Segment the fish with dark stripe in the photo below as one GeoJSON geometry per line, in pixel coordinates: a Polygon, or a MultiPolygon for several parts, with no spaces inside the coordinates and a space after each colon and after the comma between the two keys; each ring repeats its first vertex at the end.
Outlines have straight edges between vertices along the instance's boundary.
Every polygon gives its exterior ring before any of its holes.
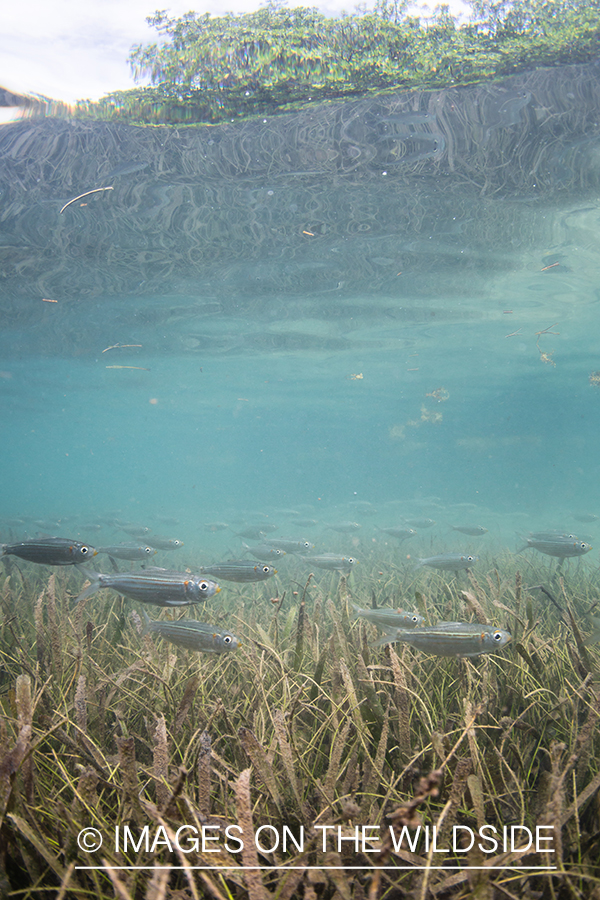
{"type": "Polygon", "coordinates": [[[30,562],[55,566],[79,565],[94,557],[98,551],[89,545],[82,542],[66,538],[57,537],[33,539],[16,543],[0,545],[0,558],[4,556],[13,555],[30,562]]]}
{"type": "Polygon", "coordinates": [[[75,602],[86,599],[100,590],[109,588],[144,603],[165,607],[185,606],[206,601],[221,590],[217,583],[202,576],[167,570],[157,570],[145,572],[104,574],[84,569],[83,570],[92,583],[80,593],[75,602]]]}

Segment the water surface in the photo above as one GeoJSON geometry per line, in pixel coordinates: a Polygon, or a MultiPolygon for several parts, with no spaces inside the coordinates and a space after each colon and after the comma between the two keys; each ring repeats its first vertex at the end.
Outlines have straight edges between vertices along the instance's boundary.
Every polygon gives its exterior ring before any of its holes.
{"type": "Polygon", "coordinates": [[[143,129],[78,121],[30,120],[0,129],[2,314],[0,391],[2,514],[57,521],[64,532],[104,511],[146,522],[160,515],[179,519],[185,532],[199,532],[205,522],[296,506],[321,521],[348,518],[356,501],[369,501],[388,525],[398,514],[428,514],[454,521],[456,508],[482,524],[515,522],[521,514],[532,527],[567,521],[572,510],[600,510],[597,443],[600,388],[589,376],[600,368],[598,304],[599,146],[600,79],[597,65],[534,72],[499,84],[325,105],[290,116],[216,127],[143,129]],[[88,196],[60,211],[76,195],[109,185],[113,189],[88,196]]]}

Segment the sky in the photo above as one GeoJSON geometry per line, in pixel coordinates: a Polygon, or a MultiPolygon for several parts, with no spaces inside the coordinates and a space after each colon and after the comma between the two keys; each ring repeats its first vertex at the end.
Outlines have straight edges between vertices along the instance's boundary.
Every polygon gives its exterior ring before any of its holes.
{"type": "MultiPolygon", "coordinates": [[[[198,13],[221,15],[228,11],[235,13],[253,11],[266,4],[257,0],[202,0],[196,6],[193,0],[173,0],[167,8],[161,0],[18,0],[11,3],[4,0],[0,33],[0,86],[16,93],[37,94],[70,103],[80,99],[98,100],[104,94],[117,90],[126,90],[135,86],[127,61],[132,44],[156,41],[157,32],[148,26],[145,20],[157,9],[166,9],[171,16],[177,17],[192,9],[198,13]]],[[[358,0],[289,0],[288,6],[316,6],[327,15],[339,15],[342,11],[353,12],[358,0]]]]}

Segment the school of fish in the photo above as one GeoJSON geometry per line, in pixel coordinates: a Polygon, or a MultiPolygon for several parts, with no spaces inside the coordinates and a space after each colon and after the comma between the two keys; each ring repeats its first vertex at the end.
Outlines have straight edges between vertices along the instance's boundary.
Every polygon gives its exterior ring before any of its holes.
{"type": "MultiPolygon", "coordinates": [[[[0,544],[0,558],[13,557],[41,565],[77,567],[89,581],[73,603],[83,602],[99,591],[109,589],[146,605],[167,608],[184,607],[208,601],[222,590],[221,582],[231,581],[240,584],[259,583],[276,576],[277,570],[272,563],[282,561],[286,554],[302,562],[306,567],[349,576],[359,562],[355,555],[329,552],[315,552],[315,545],[307,539],[271,537],[277,526],[259,521],[234,529],[224,522],[210,522],[203,525],[206,531],[215,534],[229,529],[242,541],[241,553],[252,558],[232,559],[196,566],[194,572],[144,564],[141,571],[119,572],[119,561],[137,562],[149,560],[159,552],[179,550],[185,543],[178,538],[153,536],[148,526],[125,522],[119,526],[132,540],[95,547],[80,540],[40,534],[36,537],[0,544]],[[110,574],[99,572],[89,564],[100,555],[108,556],[113,570],[110,574]],[[244,543],[248,539],[260,542],[253,546],[244,543]]],[[[374,647],[396,642],[408,644],[420,651],[442,657],[473,657],[502,650],[511,640],[510,632],[493,626],[462,622],[441,622],[427,625],[422,615],[411,609],[365,608],[353,603],[354,617],[365,620],[384,633],[372,643],[374,647]]],[[[185,618],[175,621],[151,620],[145,612],[143,633],[153,633],[178,646],[194,651],[221,654],[236,650],[242,643],[233,633],[205,622],[185,618]]],[[[589,541],[568,531],[550,530],[524,534],[517,555],[529,549],[557,559],[559,569],[567,559],[581,557],[592,549],[589,541]]],[[[458,578],[478,562],[478,557],[471,552],[445,552],[427,557],[408,557],[415,569],[426,568],[452,573],[458,578]]],[[[390,537],[402,543],[417,536],[419,529],[428,529],[437,523],[429,517],[402,518],[399,523],[375,528],[381,538],[390,537]]],[[[324,529],[346,537],[359,531],[360,524],[351,520],[323,524],[324,529]]],[[[451,531],[478,538],[488,533],[488,529],[478,524],[449,524],[451,531]]],[[[600,619],[591,617],[592,633],[586,640],[586,645],[600,641],[600,619]]],[[[285,511],[307,527],[317,526],[316,520],[304,518],[292,511],[285,511]]],[[[355,509],[363,515],[373,515],[377,512],[364,502],[355,509]]],[[[594,514],[580,513],[572,516],[580,521],[594,522],[594,514]]],[[[88,531],[102,530],[102,521],[88,524],[88,531]]],[[[11,529],[23,521],[18,519],[12,521],[11,529]]]]}

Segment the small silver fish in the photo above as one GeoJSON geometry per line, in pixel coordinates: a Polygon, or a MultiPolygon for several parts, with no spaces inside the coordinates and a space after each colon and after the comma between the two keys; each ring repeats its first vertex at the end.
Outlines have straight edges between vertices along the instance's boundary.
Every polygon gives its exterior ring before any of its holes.
{"type": "Polygon", "coordinates": [[[434,626],[426,626],[412,630],[404,629],[395,629],[379,638],[372,646],[379,646],[394,642],[408,643],[425,652],[439,656],[457,657],[470,657],[493,652],[503,648],[511,639],[510,633],[492,626],[472,623],[441,622],[434,626]]]}
{"type": "Polygon", "coordinates": [[[348,504],[351,506],[357,511],[358,515],[370,517],[376,516],[378,513],[377,509],[368,501],[353,501],[348,504]]]}
{"type": "Polygon", "coordinates": [[[251,525],[246,527],[242,530],[234,533],[238,536],[256,540],[260,539],[266,535],[276,530],[278,526],[262,523],[258,525],[251,525]]]}
{"type": "Polygon", "coordinates": [[[153,547],[135,542],[124,542],[120,544],[99,548],[97,552],[106,554],[117,559],[123,559],[133,561],[135,560],[146,559],[156,554],[157,550],[153,547]]]}
{"type": "Polygon", "coordinates": [[[144,526],[140,526],[132,524],[126,524],[120,526],[122,531],[124,531],[131,536],[139,538],[144,536],[150,533],[151,528],[144,526]]]}
{"type": "Polygon", "coordinates": [[[412,528],[399,525],[400,526],[392,526],[388,528],[380,528],[376,526],[378,531],[385,533],[402,541],[417,535],[417,532],[412,528]]]}
{"type": "Polygon", "coordinates": [[[418,614],[413,612],[400,609],[395,610],[387,608],[367,609],[363,609],[353,604],[353,609],[355,616],[367,619],[371,623],[383,629],[388,628],[393,628],[410,629],[421,626],[424,622],[424,618],[418,614]]]}
{"type": "Polygon", "coordinates": [[[184,546],[184,542],[178,539],[171,539],[155,536],[157,535],[152,535],[151,542],[153,547],[163,550],[175,550],[184,546]]]}
{"type": "Polygon", "coordinates": [[[556,557],[561,559],[561,565],[565,558],[578,557],[588,552],[592,549],[591,545],[583,541],[561,538],[549,540],[530,538],[526,538],[527,544],[516,552],[521,553],[524,549],[533,548],[544,554],[556,557]]]}
{"type": "Polygon", "coordinates": [[[333,530],[339,533],[343,534],[347,534],[352,533],[360,529],[361,525],[358,523],[350,521],[345,521],[337,524],[324,526],[328,529],[333,530]]]}
{"type": "Polygon", "coordinates": [[[301,541],[282,539],[276,539],[270,538],[266,542],[269,546],[289,552],[299,554],[303,554],[308,552],[314,548],[314,544],[308,541],[301,541]]]}
{"type": "Polygon", "coordinates": [[[60,537],[51,537],[49,538],[37,538],[10,544],[0,544],[0,557],[9,555],[13,555],[30,562],[54,566],[79,565],[94,557],[98,551],[94,548],[82,542],[60,537]]]}
{"type": "Polygon", "coordinates": [[[204,529],[210,532],[215,533],[229,528],[229,524],[222,522],[213,522],[211,523],[207,523],[204,525],[204,529]]]}
{"type": "Polygon", "coordinates": [[[151,164],[147,161],[139,160],[132,160],[124,162],[119,165],[105,176],[107,179],[111,179],[144,170],[151,164]]]}
{"type": "Polygon", "coordinates": [[[304,556],[302,559],[314,566],[320,568],[334,571],[336,570],[345,573],[349,573],[358,562],[356,558],[337,555],[335,554],[323,554],[312,556],[304,556]]]}
{"type": "Polygon", "coordinates": [[[272,566],[265,563],[247,560],[227,560],[222,563],[209,566],[200,567],[199,571],[203,574],[226,580],[242,583],[247,583],[263,581],[277,574],[277,570],[272,566]]]}
{"type": "Polygon", "coordinates": [[[426,566],[445,571],[457,571],[469,568],[476,563],[479,558],[473,555],[454,553],[446,553],[428,558],[419,558],[417,568],[426,566]]]}
{"type": "Polygon", "coordinates": [[[408,518],[404,521],[410,526],[416,528],[427,528],[431,527],[437,523],[430,518],[408,518]]]}
{"type": "Polygon", "coordinates": [[[147,572],[104,574],[85,569],[81,569],[92,583],[80,593],[75,602],[83,600],[106,587],[145,603],[165,607],[185,606],[205,601],[221,590],[217,583],[201,576],[186,573],[155,569],[147,572]]]}
{"type": "Polygon", "coordinates": [[[269,546],[268,544],[264,544],[251,547],[243,542],[242,542],[245,552],[251,554],[255,560],[268,561],[278,559],[286,555],[285,551],[281,549],[269,546]]]}
{"type": "Polygon", "coordinates": [[[189,650],[219,654],[226,653],[237,649],[240,645],[238,638],[229,631],[220,629],[212,625],[189,619],[184,619],[174,622],[151,620],[143,610],[145,622],[143,634],[153,632],[171,643],[189,650]]]}
{"type": "Polygon", "coordinates": [[[595,514],[587,513],[573,513],[573,518],[577,521],[584,523],[591,523],[597,521],[599,517],[595,514]]]}
{"type": "Polygon", "coordinates": [[[481,536],[488,533],[488,529],[481,526],[459,526],[451,525],[450,527],[454,530],[461,533],[471,536],[481,536]]]}

